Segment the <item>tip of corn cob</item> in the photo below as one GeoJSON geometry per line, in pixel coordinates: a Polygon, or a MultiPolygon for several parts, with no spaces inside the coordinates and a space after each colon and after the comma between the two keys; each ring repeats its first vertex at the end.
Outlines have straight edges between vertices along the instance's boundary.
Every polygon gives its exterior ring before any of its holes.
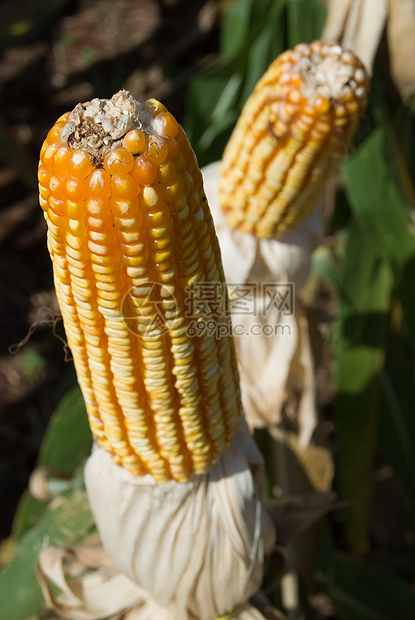
{"type": "Polygon", "coordinates": [[[53,263],[55,287],[93,433],[116,462],[138,475],[149,473],[160,483],[171,478],[181,481],[208,470],[230,444],[236,431],[240,409],[238,380],[220,251],[195,155],[180,125],[161,103],[153,99],[140,104],[126,91],[121,91],[108,100],[93,99],[61,117],[50,131],[40,153],[39,174],[40,201],[48,226],[48,246],[53,263]],[[215,285],[226,312],[220,316],[214,313],[219,298],[193,305],[193,313],[188,311],[189,302],[197,302],[197,289],[215,285]],[[215,327],[221,326],[220,338],[215,327]]]}
{"type": "MultiPolygon", "coordinates": [[[[84,104],[79,103],[68,116],[68,121],[62,129],[61,139],[73,149],[81,149],[90,155],[95,166],[102,167],[106,156],[118,146],[123,147],[123,139],[130,131],[139,129],[148,134],[157,133],[157,129],[162,129],[153,116],[150,109],[142,103],[135,100],[133,96],[126,90],[121,90],[109,100],[95,99],[84,104]]],[[[128,146],[137,147],[137,151],[145,145],[145,141],[139,141],[137,132],[126,140],[126,146],[129,151],[128,146]],[[136,139],[134,144],[134,135],[136,139]]],[[[174,134],[177,135],[177,125],[176,123],[174,134]]]]}
{"type": "Polygon", "coordinates": [[[316,41],[310,44],[300,44],[284,53],[275,60],[258,83],[253,93],[246,103],[224,153],[219,191],[222,208],[231,226],[261,237],[280,236],[298,227],[308,216],[316,205],[326,182],[336,170],[349,147],[360,117],[365,109],[369,85],[369,81],[362,64],[352,52],[343,49],[337,44],[316,41]]]}

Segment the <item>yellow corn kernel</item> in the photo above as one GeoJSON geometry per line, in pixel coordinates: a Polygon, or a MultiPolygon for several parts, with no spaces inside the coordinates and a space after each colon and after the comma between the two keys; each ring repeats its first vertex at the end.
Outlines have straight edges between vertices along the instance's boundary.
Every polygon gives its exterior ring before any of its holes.
{"type": "Polygon", "coordinates": [[[299,226],[312,212],[323,190],[324,184],[335,171],[346,154],[360,117],[365,109],[369,85],[368,79],[362,64],[351,52],[342,50],[339,45],[315,41],[311,45],[301,44],[279,56],[270,66],[247,101],[224,153],[219,190],[221,206],[231,226],[260,237],[277,237],[299,226]]]}
{"type": "Polygon", "coordinates": [[[138,104],[125,90],[108,100],[80,104],[50,131],[42,149],[39,170],[41,202],[48,225],[48,245],[53,263],[55,287],[93,434],[116,462],[138,475],[151,474],[159,483],[169,479],[185,481],[190,475],[207,472],[233,440],[240,412],[239,388],[226,291],[219,247],[203,188],[202,177],[189,142],[173,116],[156,100],[138,104]],[[197,300],[192,285],[217,287],[216,297],[207,299],[202,310],[188,311],[188,302],[197,300]],[[212,316],[221,333],[203,327],[212,316]],[[217,302],[223,302],[223,312],[215,315],[217,302]]]}

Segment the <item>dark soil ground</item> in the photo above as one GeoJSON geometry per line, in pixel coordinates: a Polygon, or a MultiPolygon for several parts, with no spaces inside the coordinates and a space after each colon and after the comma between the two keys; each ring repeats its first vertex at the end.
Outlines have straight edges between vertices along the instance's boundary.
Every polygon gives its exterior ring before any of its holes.
{"type": "Polygon", "coordinates": [[[56,119],[79,102],[96,97],[107,98],[121,88],[126,88],[138,99],[155,97],[163,101],[182,123],[185,119],[187,86],[190,78],[215,57],[218,40],[218,4],[212,0],[61,0],[50,3],[42,0],[3,1],[0,6],[0,370],[0,540],[8,536],[17,501],[27,485],[48,420],[60,398],[76,381],[72,365],[66,361],[63,330],[52,286],[52,269],[46,246],[46,226],[38,203],[36,185],[37,156],[43,140],[56,119]]]}

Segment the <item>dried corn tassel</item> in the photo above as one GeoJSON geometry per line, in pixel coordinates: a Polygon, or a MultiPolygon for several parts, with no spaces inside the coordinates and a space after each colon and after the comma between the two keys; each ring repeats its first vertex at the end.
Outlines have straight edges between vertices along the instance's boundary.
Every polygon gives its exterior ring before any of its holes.
{"type": "Polygon", "coordinates": [[[126,91],[121,91],[108,100],[93,100],[62,116],[50,131],[42,148],[39,169],[40,201],[48,226],[48,246],[53,263],[55,286],[69,344],[84,397],[93,434],[115,461],[137,475],[150,473],[158,483],[171,479],[184,482],[192,475],[206,472],[231,443],[236,431],[240,410],[237,370],[227,311],[217,317],[212,306],[206,310],[219,324],[224,323],[220,339],[197,328],[206,318],[204,311],[188,316],[187,307],[194,283],[224,282],[219,248],[196,159],[183,130],[164,106],[155,100],[140,104],[126,91]],[[191,338],[189,326],[200,335],[191,338]]]}
{"type": "Polygon", "coordinates": [[[260,80],[244,108],[224,153],[219,189],[221,206],[231,227],[263,238],[278,237],[298,227],[312,212],[327,180],[337,168],[348,149],[359,119],[365,107],[368,90],[368,79],[362,64],[351,52],[342,50],[339,45],[315,41],[311,45],[301,44],[279,56],[260,80]]]}

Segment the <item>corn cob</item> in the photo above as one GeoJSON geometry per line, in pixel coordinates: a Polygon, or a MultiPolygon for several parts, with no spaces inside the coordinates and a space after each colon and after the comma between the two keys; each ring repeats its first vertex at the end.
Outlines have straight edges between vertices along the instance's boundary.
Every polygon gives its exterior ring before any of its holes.
{"type": "MultiPolygon", "coordinates": [[[[153,99],[140,104],[126,91],[121,91],[108,100],[93,100],[62,116],[51,129],[41,150],[39,169],[40,202],[48,227],[48,247],[53,264],[55,288],[93,434],[115,461],[137,475],[151,474],[158,483],[171,479],[183,482],[193,474],[205,473],[230,444],[235,434],[240,410],[238,379],[234,350],[229,329],[221,330],[221,339],[196,329],[201,335],[192,337],[188,328],[192,320],[202,322],[206,317],[202,310],[190,317],[186,316],[186,298],[193,283],[224,282],[220,251],[196,159],[182,128],[162,104],[153,99]]],[[[225,311],[215,319],[229,328],[230,320],[225,297],[225,311]]],[[[226,296],[224,285],[219,292],[226,296]]]]}
{"type": "Polygon", "coordinates": [[[224,152],[219,189],[221,206],[231,227],[262,237],[279,236],[299,226],[313,210],[327,180],[334,172],[347,152],[359,119],[365,108],[369,82],[362,64],[351,52],[342,50],[340,46],[316,41],[309,45],[301,44],[279,56],[271,65],[257,85],[245,106],[224,152]]]}

